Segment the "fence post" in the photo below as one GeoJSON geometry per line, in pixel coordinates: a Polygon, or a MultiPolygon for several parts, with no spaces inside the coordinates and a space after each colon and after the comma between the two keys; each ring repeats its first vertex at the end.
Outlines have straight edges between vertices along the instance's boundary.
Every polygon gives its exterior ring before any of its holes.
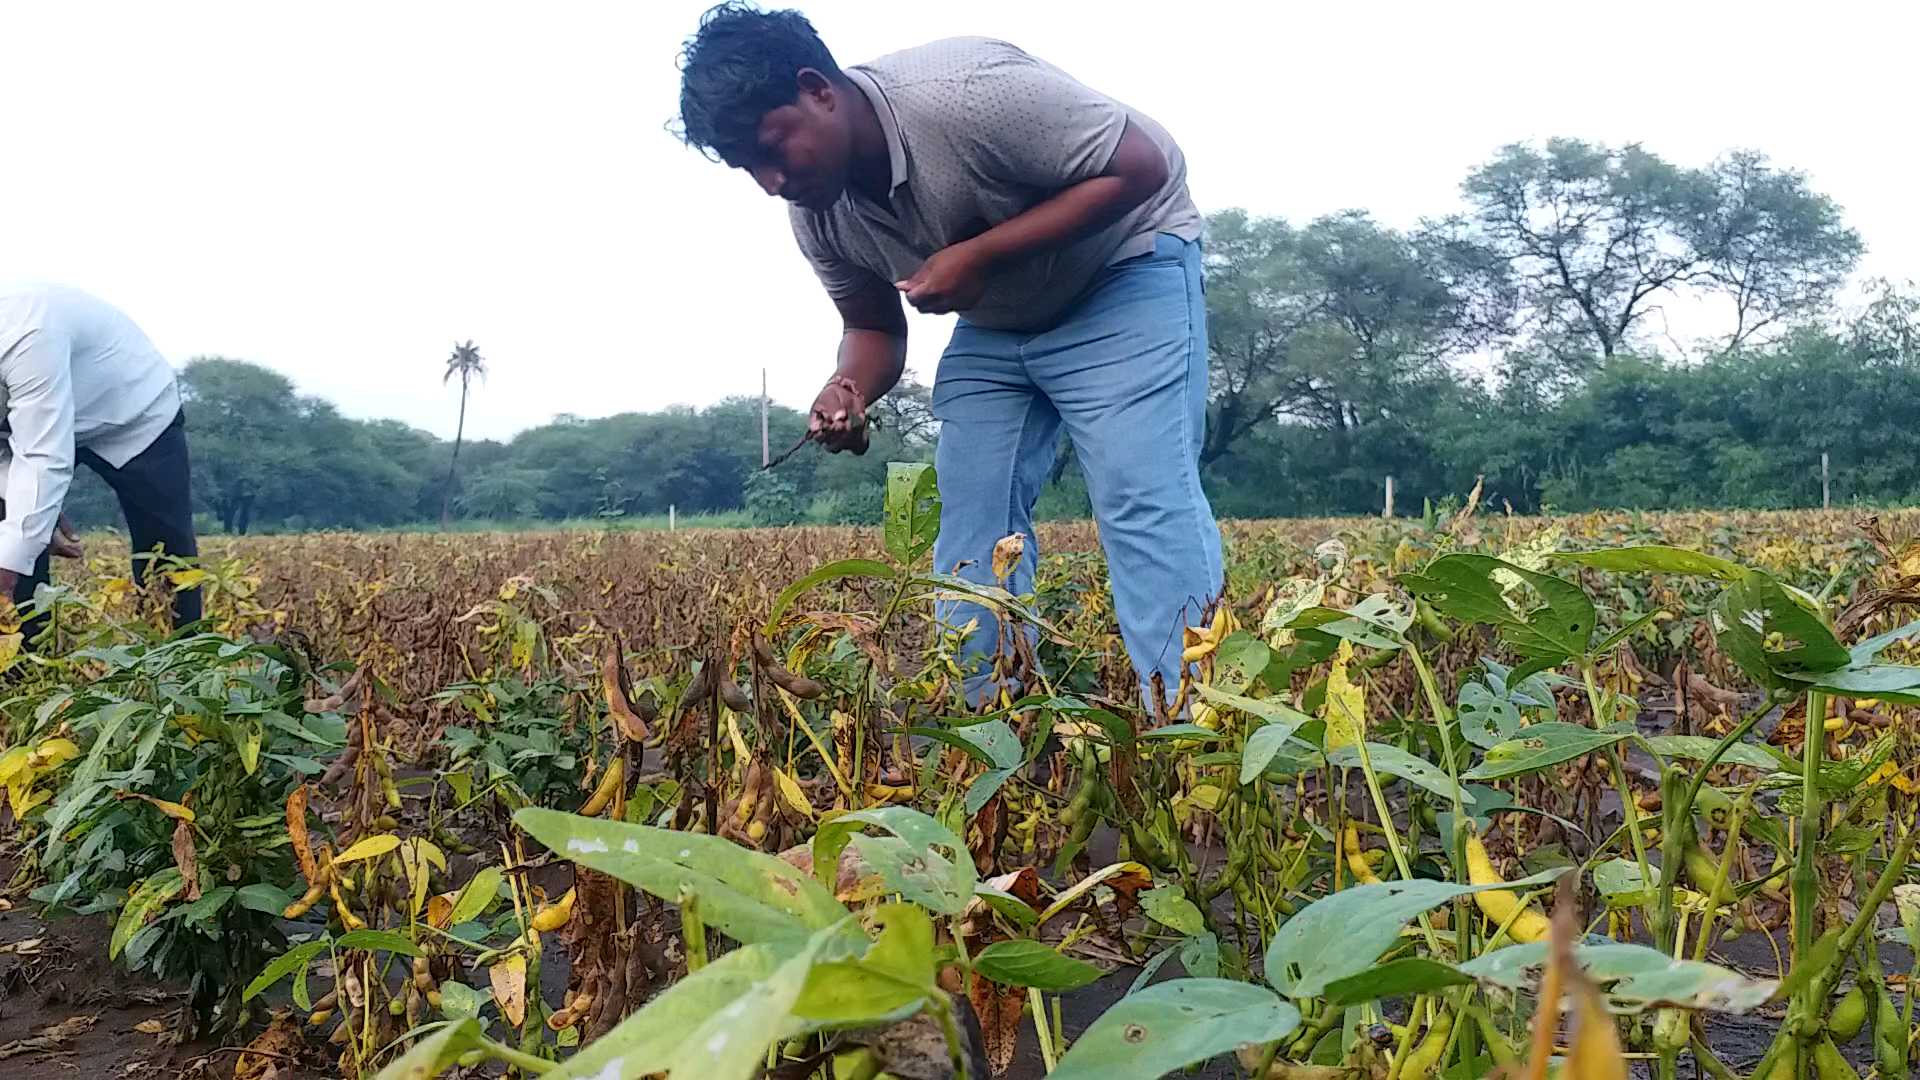
{"type": "Polygon", "coordinates": [[[670,503],[669,510],[669,532],[675,531],[676,525],[676,509],[674,505],[670,503]]]}
{"type": "Polygon", "coordinates": [[[1383,518],[1392,518],[1394,514],[1395,481],[1393,475],[1388,475],[1385,479],[1385,498],[1383,514],[1383,518]]]}
{"type": "Polygon", "coordinates": [[[1823,509],[1830,509],[1831,505],[1830,492],[1829,452],[1823,451],[1821,455],[1821,474],[1823,498],[1823,509]]]}

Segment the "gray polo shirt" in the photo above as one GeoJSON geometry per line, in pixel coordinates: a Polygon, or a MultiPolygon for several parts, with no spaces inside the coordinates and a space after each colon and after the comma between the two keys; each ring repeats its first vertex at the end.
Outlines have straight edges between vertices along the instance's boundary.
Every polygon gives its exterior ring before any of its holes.
{"type": "Polygon", "coordinates": [[[879,205],[849,189],[828,211],[815,212],[795,204],[789,211],[796,239],[830,295],[840,298],[877,278],[888,286],[911,275],[932,253],[975,236],[1105,169],[1129,121],[1152,139],[1168,160],[1168,180],[1158,192],[1114,224],[1067,247],[1039,253],[996,273],[977,307],[960,313],[968,322],[988,328],[1034,331],[1051,326],[1105,265],[1152,251],[1156,232],[1168,232],[1189,240],[1199,238],[1203,222],[1187,191],[1184,156],[1170,135],[1153,120],[1004,41],[975,37],[939,40],[845,69],[848,77],[873,103],[888,146],[892,172],[889,205],[879,205]]]}

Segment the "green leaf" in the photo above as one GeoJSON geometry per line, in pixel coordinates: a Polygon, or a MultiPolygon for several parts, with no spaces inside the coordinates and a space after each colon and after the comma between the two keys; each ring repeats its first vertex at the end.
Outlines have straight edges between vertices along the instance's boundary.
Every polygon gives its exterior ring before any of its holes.
{"type": "Polygon", "coordinates": [[[838,927],[829,927],[803,942],[784,945],[750,944],[724,954],[699,971],[678,980],[646,1006],[542,1076],[547,1080],[632,1080],[660,1073],[713,1080],[746,1080],[765,1065],[765,1047],[800,1031],[805,1025],[791,1013],[821,948],[838,934],[838,927]]]}
{"type": "Polygon", "coordinates": [[[1480,764],[1462,775],[1462,780],[1498,780],[1540,771],[1617,743],[1634,736],[1631,729],[1611,728],[1596,730],[1565,722],[1545,722],[1523,728],[1519,737],[1496,745],[1488,750],[1480,764]]]}
{"type": "Polygon", "coordinates": [[[1607,901],[1609,906],[1619,908],[1635,907],[1650,901],[1660,881],[1660,867],[1648,866],[1653,879],[1650,883],[1643,880],[1639,863],[1632,859],[1616,858],[1594,865],[1592,872],[1595,888],[1607,901]]]}
{"type": "Polygon", "coordinates": [[[1849,651],[1852,662],[1851,666],[1858,668],[1871,665],[1883,651],[1894,644],[1920,634],[1920,618],[1902,626],[1855,644],[1849,651]]]}
{"type": "Polygon", "coordinates": [[[924,463],[888,462],[883,535],[886,550],[902,565],[911,565],[932,548],[940,527],[941,505],[934,466],[924,463]]]}
{"type": "Polygon", "coordinates": [[[1150,729],[1140,733],[1139,740],[1143,742],[1179,740],[1194,740],[1206,742],[1217,741],[1224,737],[1218,732],[1192,723],[1178,723],[1150,729]]]}
{"type": "Polygon", "coordinates": [[[1910,704],[1920,697],[1920,668],[1901,665],[1869,664],[1823,673],[1781,672],[1784,678],[1807,684],[1798,688],[1802,690],[1818,690],[1840,696],[1877,698],[1910,704]]]}
{"type": "Polygon", "coordinates": [[[848,578],[863,578],[889,580],[895,576],[895,570],[886,563],[873,559],[853,558],[826,563],[791,583],[775,598],[765,625],[766,632],[771,635],[777,630],[780,620],[789,608],[801,595],[826,582],[848,578]]]}
{"type": "MultiPolygon", "coordinates": [[[[1366,745],[1368,759],[1377,775],[1397,777],[1449,800],[1455,796],[1456,788],[1444,770],[1395,746],[1369,741],[1366,745]]],[[[1347,745],[1328,752],[1326,758],[1329,764],[1345,767],[1360,767],[1362,762],[1357,745],[1347,745]]],[[[1471,807],[1475,800],[1470,793],[1459,789],[1458,795],[1463,804],[1471,807]]]]}
{"type": "Polygon", "coordinates": [[[1577,585],[1553,576],[1533,572],[1489,556],[1455,553],[1433,560],[1423,573],[1403,576],[1401,584],[1442,612],[1463,621],[1495,627],[1502,638],[1530,661],[1556,663],[1563,659],[1586,654],[1597,619],[1592,602],[1577,585]],[[1530,586],[1541,603],[1524,608],[1525,594],[1520,585],[1530,586]]]}
{"type": "Polygon", "coordinates": [[[490,998],[482,994],[477,990],[461,982],[451,980],[438,984],[441,995],[441,1011],[447,1018],[454,1019],[477,1017],[490,998]]]}
{"type": "Polygon", "coordinates": [[[185,882],[178,868],[168,866],[146,879],[132,890],[111,934],[109,959],[118,958],[130,939],[153,919],[164,905],[185,888],[185,882]]]}
{"type": "Polygon", "coordinates": [[[390,931],[364,929],[349,932],[338,938],[336,944],[338,948],[392,953],[412,957],[420,957],[426,955],[412,941],[401,935],[390,931]]]}
{"type": "MultiPolygon", "coordinates": [[[[907,807],[885,807],[844,813],[822,824],[813,841],[814,871],[826,883],[835,879],[843,850],[851,842],[863,860],[880,875],[889,889],[938,913],[951,916],[960,914],[973,894],[978,881],[973,858],[962,841],[932,817],[907,807]],[[892,836],[874,837],[857,832],[868,825],[886,830],[892,836]]],[[[780,860],[762,856],[782,865],[789,865],[780,860]]]]}
{"type": "Polygon", "coordinates": [[[1283,746],[1291,741],[1307,749],[1313,749],[1302,741],[1294,738],[1294,733],[1304,724],[1314,721],[1303,714],[1296,720],[1262,725],[1249,735],[1244,745],[1238,782],[1244,785],[1263,775],[1283,746]]]}
{"type": "Polygon", "coordinates": [[[476,1020],[470,1018],[448,1024],[416,1044],[407,1053],[393,1061],[380,1071],[374,1080],[430,1080],[455,1064],[460,1056],[481,1044],[481,1027],[476,1020]]]}
{"type": "Polygon", "coordinates": [[[1031,927],[1037,921],[1039,913],[1029,904],[1013,894],[982,883],[976,886],[975,895],[996,912],[1021,928],[1031,927]]]}
{"type": "Polygon", "coordinates": [[[1179,954],[1182,965],[1187,975],[1200,978],[1214,978],[1220,976],[1220,951],[1218,939],[1213,933],[1207,932],[1186,938],[1181,942],[1179,954]]]}
{"type": "Polygon", "coordinates": [[[221,886],[206,893],[198,900],[189,903],[169,914],[168,918],[176,918],[189,925],[203,922],[215,915],[233,899],[236,890],[230,886],[221,886]]]}
{"type": "MultiPolygon", "coordinates": [[[[1589,978],[1602,985],[1617,1005],[1640,1009],[1666,1006],[1734,1013],[1746,1013],[1771,999],[1780,985],[1779,980],[1755,980],[1719,965],[1674,958],[1648,946],[1630,943],[1578,944],[1574,950],[1575,958],[1589,978]]],[[[1534,971],[1545,966],[1549,943],[1536,942],[1497,949],[1460,965],[1459,970],[1481,982],[1513,990],[1530,989],[1536,981],[1534,971]]]]}
{"type": "Polygon", "coordinates": [[[1360,1004],[1386,997],[1425,993],[1450,986],[1471,983],[1472,979],[1451,965],[1421,957],[1403,957],[1332,982],[1326,986],[1324,995],[1330,1005],[1338,1007],[1360,1004]]]}
{"type": "Polygon", "coordinates": [[[1790,688],[1788,673],[1832,672],[1847,665],[1852,658],[1818,616],[1807,609],[1772,577],[1759,571],[1748,571],[1722,593],[1710,607],[1709,618],[1719,646],[1757,683],[1776,688],[1790,688]]]}
{"type": "Polygon", "coordinates": [[[1697,551],[1658,545],[1641,545],[1581,552],[1552,553],[1548,558],[1616,573],[1661,573],[1709,577],[1728,582],[1736,580],[1744,570],[1739,564],[1697,551]]]}
{"type": "Polygon", "coordinates": [[[328,948],[329,940],[324,937],[318,940],[306,942],[293,947],[270,962],[264,970],[243,990],[242,1001],[250,1000],[296,970],[304,969],[317,954],[328,948]]]}
{"type": "MultiPolygon", "coordinates": [[[[779,857],[750,850],[722,838],[624,822],[603,820],[530,807],[515,812],[514,823],[552,850],[582,865],[611,875],[669,903],[678,903],[682,888],[691,889],[697,896],[705,922],[742,943],[803,939],[811,932],[838,922],[847,914],[828,888],[779,857]]],[[[838,852],[827,865],[829,874],[838,866],[838,852]]]]}
{"type": "Polygon", "coordinates": [[[1270,985],[1290,998],[1322,996],[1328,984],[1368,969],[1379,955],[1399,937],[1402,928],[1417,915],[1456,897],[1495,888],[1522,890],[1555,881],[1565,870],[1553,869],[1517,881],[1485,886],[1460,885],[1423,878],[1356,886],[1315,901],[1281,924],[1270,940],[1265,957],[1265,976],[1270,985]]]}
{"type": "Polygon", "coordinates": [[[261,882],[242,887],[236,891],[236,902],[243,908],[276,916],[293,902],[294,896],[278,886],[269,883],[261,882]]]}
{"type": "Polygon", "coordinates": [[[1096,981],[1101,975],[1100,969],[1076,958],[1066,956],[1041,942],[1028,939],[1015,939],[993,943],[981,951],[974,961],[975,972],[1003,985],[1035,988],[1049,992],[1062,992],[1076,989],[1096,981]]]}
{"type": "Polygon", "coordinates": [[[106,788],[97,782],[119,731],[132,716],[151,707],[141,702],[118,702],[99,709],[83,718],[95,729],[93,742],[86,756],[66,780],[47,817],[44,829],[47,840],[46,863],[58,862],[65,849],[67,834],[79,817],[106,788]]]}
{"type": "Polygon", "coordinates": [[[1113,1080],[1117,1077],[1157,1077],[1231,1051],[1244,1044],[1276,1042],[1298,1029],[1301,1018],[1297,1009],[1261,986],[1229,980],[1190,978],[1157,983],[1119,1000],[1088,1027],[1049,1075],[1047,1080],[1113,1080]]]}
{"type": "MultiPolygon", "coordinates": [[[[1673,735],[1649,737],[1646,742],[1655,753],[1663,757],[1700,761],[1706,761],[1720,740],[1701,736],[1673,735]]],[[[1745,743],[1734,743],[1723,752],[1719,760],[1720,764],[1730,764],[1771,771],[1781,768],[1781,761],[1759,746],[1745,743]]]]}
{"type": "Polygon", "coordinates": [[[1271,650],[1264,642],[1243,630],[1237,630],[1218,644],[1214,657],[1214,680],[1219,685],[1237,692],[1245,690],[1263,673],[1271,661],[1271,650]]]}
{"type": "Polygon", "coordinates": [[[1140,895],[1141,908],[1148,917],[1186,935],[1192,936],[1205,932],[1206,926],[1201,910],[1176,886],[1162,885],[1140,895]]]}
{"type": "Polygon", "coordinates": [[[806,984],[792,1007],[795,1015],[809,1022],[810,1029],[873,1025],[906,1018],[919,1010],[928,996],[939,992],[935,979],[934,929],[926,912],[910,904],[890,904],[877,909],[873,917],[881,929],[879,935],[861,959],[815,964],[807,975],[806,984]]]}
{"type": "Polygon", "coordinates": [[[1488,749],[1515,736],[1523,724],[1517,705],[1507,695],[1497,693],[1483,683],[1474,680],[1461,686],[1457,706],[1457,719],[1462,734],[1469,743],[1482,749],[1488,749]]]}
{"type": "Polygon", "coordinates": [[[470,922],[484,913],[497,900],[499,887],[505,878],[499,867],[487,866],[476,872],[463,888],[453,904],[448,926],[457,926],[470,922]]]}

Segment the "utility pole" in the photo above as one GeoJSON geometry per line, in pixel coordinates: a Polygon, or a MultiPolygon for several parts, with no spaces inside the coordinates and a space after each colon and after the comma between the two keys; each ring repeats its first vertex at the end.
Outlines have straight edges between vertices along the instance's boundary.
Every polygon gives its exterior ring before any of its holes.
{"type": "Polygon", "coordinates": [[[1830,487],[1829,454],[1823,450],[1821,457],[1821,471],[1823,498],[1823,509],[1831,509],[1830,487]]]}
{"type": "Polygon", "coordinates": [[[762,393],[760,405],[760,428],[762,448],[762,467],[767,466],[771,460],[770,453],[768,419],[769,407],[766,370],[763,366],[762,373],[762,393]]]}

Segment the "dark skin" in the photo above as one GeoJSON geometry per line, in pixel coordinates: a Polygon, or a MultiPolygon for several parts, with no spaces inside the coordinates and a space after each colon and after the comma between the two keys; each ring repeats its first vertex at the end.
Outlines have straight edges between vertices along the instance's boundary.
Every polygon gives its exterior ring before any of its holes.
{"type": "MultiPolygon", "coordinates": [[[[63,512],[58,519],[55,533],[49,544],[49,549],[55,557],[77,559],[84,555],[84,549],[74,528],[63,512]]],[[[19,578],[18,572],[0,567],[0,598],[10,598],[19,578]]]]}
{"type": "MultiPolygon", "coordinates": [[[[1169,173],[1165,157],[1143,133],[1129,124],[1103,173],[1064,189],[974,237],[937,251],[906,279],[889,284],[875,276],[852,295],[835,301],[844,323],[834,380],[818,396],[810,409],[809,434],[831,452],[865,447],[865,408],[896,385],[906,364],[907,324],[901,299],[927,315],[961,312],[978,304],[995,272],[1028,256],[1072,243],[1120,219],[1162,187],[1169,173]]],[[[870,101],[856,87],[809,68],[798,72],[796,102],[767,112],[760,123],[757,152],[741,165],[766,193],[818,210],[829,208],[846,192],[884,205],[889,196],[891,169],[884,133],[870,101]]]]}

